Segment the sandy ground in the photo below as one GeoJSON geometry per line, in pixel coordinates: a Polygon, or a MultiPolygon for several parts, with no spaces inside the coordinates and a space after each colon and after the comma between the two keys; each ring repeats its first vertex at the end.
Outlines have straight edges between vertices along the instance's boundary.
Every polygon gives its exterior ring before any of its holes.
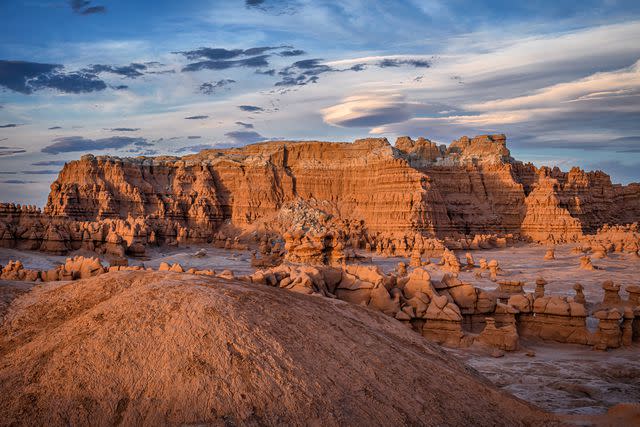
{"type": "Polygon", "coordinates": [[[527,356],[525,351],[506,353],[503,357],[495,358],[472,349],[452,349],[446,350],[463,360],[483,374],[499,387],[548,411],[566,414],[603,414],[610,407],[618,403],[629,402],[640,402],[640,344],[606,352],[594,351],[585,346],[526,341],[521,339],[521,345],[536,352],[534,357],[527,356]]]}
{"type": "MultiPolygon", "coordinates": [[[[615,403],[640,401],[640,346],[606,352],[592,351],[589,347],[522,341],[522,347],[535,351],[535,357],[527,356],[525,351],[509,353],[500,358],[494,358],[481,351],[471,350],[450,350],[450,353],[462,358],[497,385],[521,398],[554,412],[573,414],[590,414],[603,413],[615,403]]],[[[548,281],[547,294],[574,295],[572,287],[577,281],[583,285],[588,302],[595,303],[601,300],[603,293],[601,287],[603,281],[610,280],[623,285],[640,284],[640,259],[624,254],[613,254],[604,259],[592,261],[600,270],[588,271],[579,269],[579,255],[569,253],[573,245],[556,246],[556,260],[544,261],[545,246],[521,245],[512,248],[472,251],[476,263],[482,258],[498,260],[504,272],[498,279],[526,281],[526,291],[533,291],[535,278],[543,277],[548,281]]],[[[143,264],[155,268],[163,261],[170,263],[179,262],[184,268],[213,269],[217,271],[228,269],[239,275],[252,273],[255,269],[250,266],[251,253],[247,251],[227,250],[194,245],[188,248],[150,249],[147,260],[129,259],[131,265],[143,264]],[[207,255],[200,258],[192,256],[201,247],[206,249],[207,255]]],[[[27,268],[47,269],[64,262],[66,257],[0,248],[0,264],[4,264],[10,259],[21,259],[27,268]]],[[[461,272],[459,278],[481,288],[494,289],[497,285],[485,277],[478,279],[473,272],[461,272]]],[[[388,258],[373,256],[371,263],[379,266],[386,272],[393,270],[399,261],[410,261],[405,258],[388,258]]],[[[440,259],[432,258],[432,264],[427,267],[434,279],[439,280],[444,273],[435,265],[440,259]]],[[[464,262],[464,251],[456,253],[464,262]]]]}
{"type": "MultiPolygon", "coordinates": [[[[135,258],[128,258],[129,265],[143,265],[157,269],[161,262],[179,263],[186,269],[193,267],[197,269],[212,269],[216,271],[231,270],[237,275],[250,274],[256,270],[250,265],[251,253],[245,250],[229,250],[214,248],[205,245],[199,246],[195,245],[190,247],[172,248],[151,248],[147,250],[147,257],[143,260],[135,258]],[[195,253],[203,247],[206,251],[207,255],[203,257],[194,257],[195,253]]],[[[10,260],[21,260],[25,268],[41,270],[46,270],[65,263],[66,258],[76,255],[96,256],[93,252],[77,251],[64,256],[56,256],[40,252],[26,251],[4,248],[0,248],[0,265],[5,265],[10,260]]]]}

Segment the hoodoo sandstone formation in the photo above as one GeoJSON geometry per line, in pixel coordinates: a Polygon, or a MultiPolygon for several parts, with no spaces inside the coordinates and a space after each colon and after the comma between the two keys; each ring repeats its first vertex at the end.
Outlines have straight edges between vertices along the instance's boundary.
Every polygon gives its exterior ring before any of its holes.
{"type": "Polygon", "coordinates": [[[281,236],[288,229],[272,225],[283,209],[303,205],[307,211],[320,211],[330,218],[335,244],[409,255],[416,246],[422,251],[441,246],[437,242],[455,242],[456,248],[475,248],[490,238],[503,244],[513,237],[553,243],[579,240],[605,226],[631,223],[640,220],[640,184],[614,185],[603,172],[585,172],[575,167],[568,172],[522,163],[511,158],[504,135],[488,135],[471,138],[464,137],[445,147],[423,139],[398,138],[394,148],[386,139],[364,139],[349,143],[309,142],[268,142],[237,148],[205,151],[184,157],[126,158],[87,155],[66,165],[53,185],[44,211],[11,205],[0,205],[0,245],[62,253],[82,246],[117,255],[126,252],[132,255],[144,253],[144,245],[157,243],[208,242],[220,238],[219,229],[240,233],[249,230],[267,229],[281,236]]]}

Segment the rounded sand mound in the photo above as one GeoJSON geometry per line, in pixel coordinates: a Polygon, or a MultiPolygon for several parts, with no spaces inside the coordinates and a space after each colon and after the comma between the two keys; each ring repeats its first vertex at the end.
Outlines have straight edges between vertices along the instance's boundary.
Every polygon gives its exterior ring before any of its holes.
{"type": "Polygon", "coordinates": [[[553,418],[494,388],[472,371],[396,321],[378,313],[340,301],[300,295],[276,289],[183,274],[138,272],[118,272],[80,281],[41,285],[13,301],[0,328],[0,424],[98,425],[231,424],[270,425],[515,425],[548,423],[553,418]]]}

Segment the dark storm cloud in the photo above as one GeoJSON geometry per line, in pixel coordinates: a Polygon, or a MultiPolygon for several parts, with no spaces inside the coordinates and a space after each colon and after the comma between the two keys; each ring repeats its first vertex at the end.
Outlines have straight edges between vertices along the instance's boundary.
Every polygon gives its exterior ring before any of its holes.
{"type": "Polygon", "coordinates": [[[119,127],[117,128],[113,128],[109,129],[110,131],[119,132],[135,132],[140,130],[140,128],[133,128],[123,127],[119,127]]]}
{"type": "Polygon", "coordinates": [[[65,160],[51,160],[47,161],[41,161],[30,164],[33,166],[62,166],[66,164],[68,162],[65,160]]]}
{"type": "Polygon", "coordinates": [[[208,82],[202,83],[199,87],[200,92],[207,95],[211,95],[215,93],[217,89],[223,88],[231,84],[236,83],[236,81],[231,79],[224,79],[214,82],[208,82]]]}
{"type": "Polygon", "coordinates": [[[143,138],[137,138],[117,136],[93,140],[79,136],[71,136],[53,139],[53,144],[44,147],[41,151],[45,153],[54,154],[69,152],[86,151],[112,149],[119,149],[130,145],[143,146],[148,142],[143,138]]]}
{"type": "Polygon", "coordinates": [[[254,125],[250,123],[240,122],[242,121],[236,121],[235,124],[241,126],[246,129],[253,129],[254,127],[254,125]]]}
{"type": "Polygon", "coordinates": [[[238,67],[258,68],[269,66],[267,59],[269,55],[261,55],[244,59],[232,60],[207,60],[189,64],[182,68],[182,72],[190,72],[208,69],[213,70],[221,70],[238,67]]]}
{"type": "Polygon", "coordinates": [[[419,68],[427,68],[431,67],[431,61],[419,59],[384,59],[378,63],[378,66],[382,68],[393,67],[399,67],[403,65],[408,65],[419,68]]]}
{"type": "Polygon", "coordinates": [[[0,60],[0,85],[17,92],[25,94],[30,94],[35,91],[49,88],[58,90],[65,93],[85,93],[104,90],[107,86],[104,81],[100,80],[95,74],[84,72],[75,72],[65,73],[63,65],[36,63],[32,62],[0,60]]]}
{"type": "Polygon", "coordinates": [[[209,118],[209,116],[207,115],[196,115],[192,116],[186,117],[183,119],[190,120],[203,120],[209,118]]]}
{"type": "Polygon", "coordinates": [[[92,6],[91,1],[85,0],[69,0],[69,4],[74,12],[81,15],[88,15],[102,13],[106,13],[106,8],[103,6],[97,5],[99,6],[92,6]]]}
{"type": "Polygon", "coordinates": [[[225,133],[225,136],[231,139],[235,143],[242,144],[246,144],[253,143],[264,140],[265,137],[254,131],[233,131],[225,133]]]}
{"type": "Polygon", "coordinates": [[[12,123],[8,123],[10,124],[0,125],[0,128],[14,128],[19,126],[19,124],[12,123]]]}
{"type": "Polygon", "coordinates": [[[82,70],[84,72],[92,74],[109,73],[119,75],[130,78],[135,78],[140,77],[144,75],[143,71],[147,69],[146,65],[138,63],[132,63],[125,66],[116,66],[100,64],[92,65],[82,70]]]}
{"type": "Polygon", "coordinates": [[[263,112],[264,110],[263,108],[255,106],[249,105],[241,105],[237,107],[239,108],[239,109],[246,112],[263,112]]]}

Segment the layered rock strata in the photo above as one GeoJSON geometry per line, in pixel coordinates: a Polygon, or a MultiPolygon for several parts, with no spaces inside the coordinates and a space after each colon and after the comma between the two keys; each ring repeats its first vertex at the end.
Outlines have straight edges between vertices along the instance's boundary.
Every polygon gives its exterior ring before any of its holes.
{"type": "Polygon", "coordinates": [[[299,202],[322,213],[337,227],[340,244],[374,250],[386,254],[410,255],[417,244],[422,252],[434,249],[475,249],[490,246],[505,246],[516,237],[545,242],[585,241],[584,233],[617,234],[608,224],[626,224],[640,220],[640,185],[613,185],[606,174],[573,169],[568,172],[521,163],[511,157],[504,135],[485,135],[472,138],[463,137],[447,147],[422,139],[399,138],[394,147],[385,138],[369,138],[349,143],[276,141],[236,148],[205,151],[184,157],[126,158],[86,155],[65,165],[53,185],[44,211],[12,205],[0,205],[0,241],[2,245],[63,252],[89,241],[95,246],[120,252],[117,245],[134,254],[142,252],[142,245],[189,242],[212,242],[222,228],[231,233],[224,238],[252,231],[267,231],[282,235],[288,229],[282,215],[299,202]]]}

